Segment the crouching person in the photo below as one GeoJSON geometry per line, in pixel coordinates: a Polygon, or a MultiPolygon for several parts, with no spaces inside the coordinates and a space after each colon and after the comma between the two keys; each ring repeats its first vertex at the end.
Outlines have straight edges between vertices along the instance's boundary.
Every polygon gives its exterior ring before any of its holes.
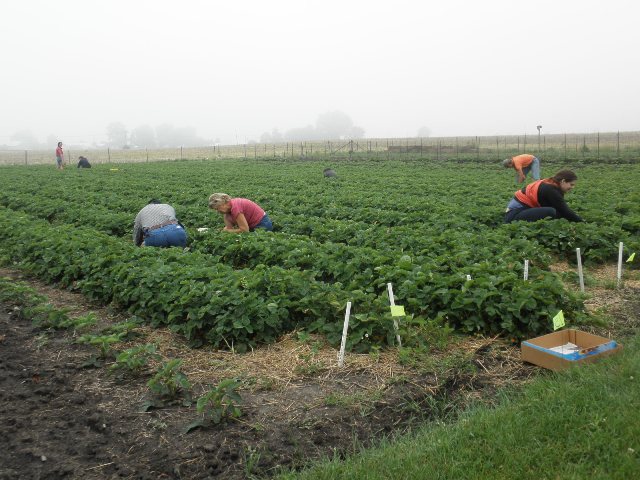
{"type": "Polygon", "coordinates": [[[214,193],[209,198],[209,208],[217,211],[223,215],[225,226],[222,231],[237,233],[253,231],[257,229],[273,230],[273,225],[267,213],[258,205],[253,201],[243,198],[233,198],[227,194],[223,193],[214,193]]]}
{"type": "Polygon", "coordinates": [[[187,234],[183,225],[178,222],[174,208],[170,205],[161,203],[156,200],[151,200],[137,215],[134,222],[133,239],[136,246],[170,247],[175,246],[185,248],[187,241],[187,234]]]}
{"type": "Polygon", "coordinates": [[[77,168],[91,168],[91,165],[86,157],[82,156],[80,156],[79,155],[78,160],[77,168]]]}

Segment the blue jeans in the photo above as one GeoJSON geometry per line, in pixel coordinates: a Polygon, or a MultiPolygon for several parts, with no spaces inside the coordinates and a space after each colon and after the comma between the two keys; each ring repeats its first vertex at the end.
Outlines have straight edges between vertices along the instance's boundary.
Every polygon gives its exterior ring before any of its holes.
{"type": "Polygon", "coordinates": [[[268,231],[272,231],[273,230],[273,226],[271,221],[267,213],[266,212],[264,216],[262,219],[256,226],[249,230],[253,231],[258,228],[262,228],[268,231]]]}
{"type": "Polygon", "coordinates": [[[163,247],[168,247],[175,246],[185,248],[187,241],[187,234],[183,227],[179,225],[172,224],[145,233],[144,246],[163,247]]]}
{"type": "Polygon", "coordinates": [[[553,219],[557,218],[557,213],[555,208],[549,207],[537,207],[535,208],[524,207],[510,210],[506,213],[504,223],[510,223],[513,221],[527,221],[531,222],[541,220],[545,218],[549,218],[553,219]]]}
{"type": "MultiPolygon", "coordinates": [[[[532,174],[533,180],[540,180],[540,160],[535,156],[532,162],[529,166],[523,168],[522,170],[525,177],[526,177],[530,171],[532,174]]],[[[516,172],[516,184],[518,181],[518,177],[516,172]]]]}

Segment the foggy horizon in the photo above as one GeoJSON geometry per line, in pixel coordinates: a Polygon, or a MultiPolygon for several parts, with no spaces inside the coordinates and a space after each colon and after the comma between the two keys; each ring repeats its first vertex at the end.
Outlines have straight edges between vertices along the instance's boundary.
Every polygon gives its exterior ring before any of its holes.
{"type": "Polygon", "coordinates": [[[537,124],[545,134],[639,131],[640,98],[634,81],[639,69],[635,51],[640,39],[635,23],[640,7],[632,1],[539,2],[523,4],[500,0],[478,3],[451,1],[443,4],[401,0],[395,2],[277,1],[239,1],[229,5],[196,0],[181,2],[116,0],[103,4],[66,0],[54,4],[41,0],[4,3],[0,8],[5,24],[0,34],[4,50],[4,74],[0,78],[1,105],[0,144],[10,146],[28,138],[48,148],[53,140],[69,144],[100,144],[114,138],[114,124],[126,129],[126,144],[134,144],[133,139],[150,138],[159,145],[167,134],[227,145],[244,144],[291,133],[304,136],[333,134],[346,138],[389,138],[515,135],[538,135],[537,124]]]}

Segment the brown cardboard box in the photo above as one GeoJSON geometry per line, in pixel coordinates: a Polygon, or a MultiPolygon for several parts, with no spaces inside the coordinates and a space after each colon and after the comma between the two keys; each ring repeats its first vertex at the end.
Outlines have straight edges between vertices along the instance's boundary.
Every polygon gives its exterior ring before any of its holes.
{"type": "Polygon", "coordinates": [[[521,342],[521,360],[553,370],[562,370],[574,365],[593,362],[603,357],[617,353],[622,349],[622,345],[613,340],[573,329],[566,329],[521,342]],[[563,347],[568,344],[573,344],[578,348],[563,347]]]}

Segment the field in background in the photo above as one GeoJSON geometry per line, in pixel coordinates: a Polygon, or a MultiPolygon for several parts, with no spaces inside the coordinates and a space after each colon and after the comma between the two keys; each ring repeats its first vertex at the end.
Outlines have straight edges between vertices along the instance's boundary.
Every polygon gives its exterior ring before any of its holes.
{"type": "MultiPolygon", "coordinates": [[[[422,158],[432,160],[448,160],[492,162],[524,152],[535,154],[544,160],[567,161],[581,160],[587,162],[636,162],[640,157],[640,132],[611,132],[607,133],[506,136],[445,137],[341,140],[335,141],[311,141],[268,144],[259,143],[239,145],[226,145],[153,149],[138,148],[124,149],[109,148],[100,150],[79,149],[69,146],[65,149],[66,163],[75,166],[79,155],[87,157],[93,164],[147,162],[192,159],[238,158],[350,158],[361,156],[380,158],[422,158]]],[[[55,164],[54,147],[49,150],[0,150],[0,165],[18,165],[55,164]]]]}

